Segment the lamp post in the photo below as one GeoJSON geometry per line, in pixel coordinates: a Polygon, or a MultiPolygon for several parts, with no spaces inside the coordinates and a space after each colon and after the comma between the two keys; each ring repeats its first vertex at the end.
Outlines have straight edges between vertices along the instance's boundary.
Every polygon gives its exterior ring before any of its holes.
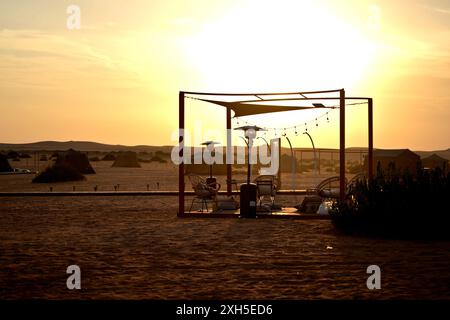
{"type": "Polygon", "coordinates": [[[236,130],[243,130],[245,133],[245,138],[247,139],[248,155],[247,179],[247,183],[240,186],[240,215],[243,217],[252,218],[256,218],[256,199],[257,187],[255,183],[250,183],[251,179],[251,161],[252,157],[251,155],[253,143],[254,139],[256,138],[257,132],[263,130],[262,128],[255,126],[243,126],[235,129],[236,130]]]}
{"type": "Polygon", "coordinates": [[[234,129],[236,130],[243,130],[245,133],[245,138],[247,139],[248,155],[248,165],[247,180],[247,184],[250,184],[251,174],[251,151],[253,146],[253,142],[256,137],[258,131],[262,131],[265,130],[261,128],[256,126],[244,126],[240,127],[234,129]]]}
{"type": "MultiPolygon", "coordinates": [[[[205,146],[206,146],[211,155],[211,157],[213,157],[215,156],[214,147],[215,145],[220,144],[219,142],[211,141],[206,141],[201,144],[205,146]]],[[[210,169],[209,171],[210,175],[207,181],[208,185],[210,183],[216,182],[216,181],[215,177],[214,179],[212,173],[213,167],[213,163],[210,164],[210,169]]]]}

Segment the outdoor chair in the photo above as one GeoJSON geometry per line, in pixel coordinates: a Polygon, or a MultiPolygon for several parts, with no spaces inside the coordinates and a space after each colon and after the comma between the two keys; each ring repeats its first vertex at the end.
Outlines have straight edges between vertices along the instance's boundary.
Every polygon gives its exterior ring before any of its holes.
{"type": "MultiPolygon", "coordinates": [[[[339,196],[340,182],[340,177],[338,176],[334,176],[326,179],[320,182],[316,187],[312,188],[306,190],[307,195],[318,196],[322,197],[323,198],[338,198],[339,196]]],[[[346,178],[345,180],[345,184],[347,187],[348,182],[346,178]]]]}
{"type": "Polygon", "coordinates": [[[366,173],[362,172],[357,174],[348,182],[346,189],[347,193],[349,193],[352,187],[354,187],[358,181],[366,181],[367,179],[366,173]]]}
{"type": "Polygon", "coordinates": [[[271,208],[275,207],[274,206],[275,199],[276,193],[278,189],[278,180],[277,176],[271,175],[261,175],[254,179],[255,184],[256,182],[257,190],[257,194],[259,202],[259,207],[261,208],[262,207],[262,203],[265,197],[270,197],[271,204],[271,208]]]}
{"type": "MultiPolygon", "coordinates": [[[[326,179],[317,184],[317,186],[306,190],[306,196],[300,205],[294,206],[300,211],[306,213],[316,213],[322,203],[325,199],[335,199],[339,198],[340,182],[340,176],[334,176],[326,179]]],[[[347,186],[347,178],[345,182],[347,186]]]]}
{"type": "Polygon", "coordinates": [[[208,211],[208,202],[212,202],[216,206],[218,190],[219,192],[221,185],[217,182],[213,182],[208,184],[205,179],[198,175],[194,174],[189,174],[188,176],[195,194],[190,207],[189,212],[191,212],[194,203],[201,203],[201,212],[203,212],[204,208],[208,211]]]}

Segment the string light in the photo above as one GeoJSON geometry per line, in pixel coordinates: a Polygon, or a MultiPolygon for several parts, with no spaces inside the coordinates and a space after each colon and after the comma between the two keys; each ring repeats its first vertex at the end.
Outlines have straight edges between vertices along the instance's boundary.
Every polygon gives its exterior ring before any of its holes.
{"type": "MultiPolygon", "coordinates": [[[[322,117],[326,117],[326,120],[328,124],[330,121],[329,111],[327,111],[327,112],[316,118],[306,122],[305,125],[305,131],[307,131],[307,129],[308,123],[312,123],[314,121],[316,125],[317,128],[318,126],[318,120],[322,118],[322,117]]],[[[297,129],[297,125],[293,126],[284,128],[284,132],[286,133],[286,130],[292,129],[294,130],[296,135],[298,134],[297,129]]],[[[358,105],[367,104],[367,102],[357,102],[353,103],[348,103],[344,104],[347,106],[352,105],[358,105]]],[[[329,106],[325,107],[333,111],[334,110],[339,109],[340,105],[335,105],[331,106],[329,106]]],[[[274,130],[276,135],[278,135],[278,134],[276,130],[278,129],[279,131],[279,128],[271,127],[266,127],[265,130],[274,130]]],[[[186,96],[185,98],[196,100],[202,100],[194,97],[186,96]]],[[[234,117],[236,120],[236,125],[239,126],[240,122],[238,117],[234,117]]],[[[244,120],[241,120],[241,124],[243,122],[247,125],[254,125],[244,120]]]]}
{"type": "MultiPolygon", "coordinates": [[[[330,111],[327,111],[321,115],[310,120],[305,122],[304,124],[305,128],[310,124],[315,123],[315,127],[318,127],[318,123],[320,119],[324,118],[329,124],[330,120],[330,111]]],[[[297,131],[298,124],[291,126],[282,128],[278,127],[266,127],[263,129],[270,131],[283,130],[287,131],[290,130],[297,131]]],[[[245,123],[245,125],[256,125],[242,119],[241,118],[240,123],[245,123]]],[[[239,124],[239,118],[235,116],[237,124],[238,126],[239,124]]],[[[338,109],[337,107],[329,107],[333,110],[338,109]]],[[[360,104],[362,103],[358,103],[356,104],[360,104]]]]}
{"type": "MultiPolygon", "coordinates": [[[[339,109],[339,106],[329,106],[330,111],[325,112],[319,116],[315,117],[314,118],[299,125],[299,124],[287,127],[264,127],[265,133],[264,131],[264,136],[268,136],[272,132],[276,138],[283,136],[287,136],[287,134],[291,129],[297,137],[298,133],[298,127],[304,126],[304,131],[308,133],[308,126],[315,128],[319,128],[319,122],[322,118],[328,123],[330,123],[330,112],[335,111],[333,110],[339,109]],[[267,130],[270,133],[266,133],[267,130]]],[[[250,122],[243,120],[238,117],[234,117],[238,126],[243,124],[253,126],[251,125],[256,125],[250,122]]],[[[366,104],[366,102],[362,103],[351,103],[346,105],[366,104]]]]}

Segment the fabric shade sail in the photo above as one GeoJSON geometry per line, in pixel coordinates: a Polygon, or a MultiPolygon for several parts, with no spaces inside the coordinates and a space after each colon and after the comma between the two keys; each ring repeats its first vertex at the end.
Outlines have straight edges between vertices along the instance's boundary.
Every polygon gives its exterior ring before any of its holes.
{"type": "MultiPolygon", "coordinates": [[[[323,107],[303,106],[288,106],[276,105],[260,104],[240,102],[233,102],[223,101],[204,99],[195,99],[202,101],[211,103],[232,109],[235,113],[234,117],[239,117],[246,116],[269,113],[298,110],[315,109],[321,108],[323,107]]],[[[265,102],[262,99],[261,102],[265,102]]]]}

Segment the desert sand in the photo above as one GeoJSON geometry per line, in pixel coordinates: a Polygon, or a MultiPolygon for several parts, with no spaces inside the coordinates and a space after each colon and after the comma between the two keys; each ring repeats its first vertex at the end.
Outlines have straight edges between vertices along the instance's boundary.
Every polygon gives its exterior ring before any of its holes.
{"type": "MultiPolygon", "coordinates": [[[[337,233],[330,221],[218,219],[184,219],[176,217],[177,198],[148,196],[89,197],[0,197],[0,299],[350,299],[354,298],[373,299],[450,299],[450,242],[387,240],[348,236],[337,233]],[[73,264],[80,266],[82,290],[69,291],[66,287],[66,267],[73,264]],[[373,263],[381,267],[381,290],[368,291],[366,268],[373,263]]],[[[110,163],[93,163],[98,174],[79,184],[79,188],[89,190],[93,184],[112,187],[114,180],[128,190],[143,190],[146,183],[161,182],[161,189],[173,190],[177,175],[175,167],[144,166],[140,169],[116,169],[114,177],[101,172],[111,172],[110,163]]],[[[46,190],[49,185],[32,185],[28,175],[0,176],[0,191],[46,190]]],[[[70,191],[72,184],[57,184],[54,189],[70,191]]]]}
{"type": "Polygon", "coordinates": [[[329,221],[213,219],[181,219],[176,217],[176,198],[132,197],[104,198],[98,197],[28,198],[2,198],[0,204],[0,254],[0,298],[5,299],[80,299],[332,299],[365,298],[387,299],[392,298],[423,299],[450,298],[448,267],[450,263],[450,242],[397,241],[360,238],[337,234],[329,221]],[[382,290],[371,291],[366,288],[366,267],[377,263],[382,269],[382,290]],[[82,273],[82,290],[70,292],[66,287],[66,267],[73,264],[79,265],[82,273]]]}

